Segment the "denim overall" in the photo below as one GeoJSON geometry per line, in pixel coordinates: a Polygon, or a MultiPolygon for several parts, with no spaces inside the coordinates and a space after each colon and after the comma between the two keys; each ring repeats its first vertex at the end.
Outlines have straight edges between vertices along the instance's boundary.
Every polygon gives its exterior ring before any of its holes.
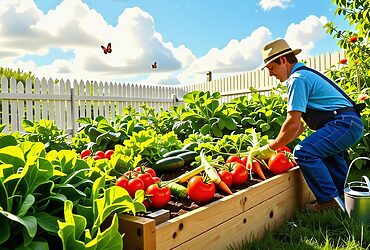
{"type": "MultiPolygon", "coordinates": [[[[359,114],[353,109],[344,108],[333,112],[331,119],[313,133],[295,146],[293,153],[307,183],[319,203],[325,203],[330,201],[336,197],[343,195],[344,185],[348,167],[344,157],[345,150],[358,142],[361,138],[363,134],[364,126],[359,114]]],[[[297,69],[298,70],[301,68],[313,70],[304,66],[297,69]]],[[[324,80],[329,81],[325,76],[324,80]]],[[[345,98],[350,98],[345,94],[345,98]]],[[[351,99],[352,105],[354,103],[351,99]]],[[[335,84],[330,82],[330,84],[335,84]]]]}

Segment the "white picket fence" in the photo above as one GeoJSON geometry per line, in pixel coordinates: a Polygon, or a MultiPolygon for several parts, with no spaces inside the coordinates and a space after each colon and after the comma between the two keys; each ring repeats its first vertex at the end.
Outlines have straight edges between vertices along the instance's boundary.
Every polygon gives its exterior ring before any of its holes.
{"type": "MultiPolygon", "coordinates": [[[[1,89],[0,93],[1,103],[0,124],[7,124],[3,131],[8,132],[18,131],[23,132],[22,121],[25,118],[32,121],[38,121],[42,119],[54,120],[56,125],[70,134],[75,134],[79,126],[76,119],[83,117],[95,118],[100,115],[105,117],[109,120],[113,120],[116,115],[122,115],[123,107],[131,106],[140,112],[140,106],[145,104],[149,107],[154,107],[157,111],[166,110],[171,106],[179,104],[184,94],[196,90],[220,92],[222,96],[221,102],[229,101],[241,95],[247,95],[251,93],[250,87],[266,95],[279,82],[269,75],[267,70],[262,71],[256,70],[221,79],[185,86],[160,86],[105,82],[89,82],[66,81],[62,80],[56,84],[52,79],[35,79],[34,83],[28,78],[25,84],[18,82],[12,77],[9,81],[4,75],[1,79],[1,89]]],[[[323,72],[332,65],[337,64],[340,59],[345,58],[345,51],[323,55],[307,59],[306,65],[323,72]]]]}
{"type": "Polygon", "coordinates": [[[23,132],[22,121],[25,118],[31,121],[38,121],[41,119],[53,120],[60,129],[66,130],[66,133],[75,134],[79,125],[76,120],[80,117],[90,117],[94,119],[98,116],[103,116],[109,120],[113,120],[116,115],[123,115],[123,107],[131,106],[139,111],[141,105],[145,104],[149,107],[153,107],[159,112],[161,108],[165,110],[176,104],[179,96],[183,96],[183,91],[179,88],[171,86],[157,86],[95,82],[93,83],[80,81],[79,84],[75,79],[72,84],[69,80],[65,81],[61,80],[57,85],[51,78],[47,82],[44,78],[40,80],[36,78],[33,85],[31,80],[27,79],[25,85],[21,82],[17,82],[13,77],[9,81],[4,75],[1,79],[1,90],[0,94],[1,102],[1,109],[0,124],[7,124],[3,131],[8,132],[18,131],[23,132]]]}
{"type": "MultiPolygon", "coordinates": [[[[222,97],[221,102],[228,102],[237,97],[249,94],[253,92],[249,88],[254,88],[258,92],[268,95],[272,88],[280,82],[273,77],[270,77],[267,69],[261,70],[256,70],[228,77],[200,83],[183,87],[184,92],[190,92],[196,90],[215,92],[220,92],[222,97]]],[[[321,72],[325,72],[331,65],[338,65],[338,62],[346,56],[345,52],[343,49],[342,51],[313,57],[306,59],[306,66],[313,68],[321,72]]]]}

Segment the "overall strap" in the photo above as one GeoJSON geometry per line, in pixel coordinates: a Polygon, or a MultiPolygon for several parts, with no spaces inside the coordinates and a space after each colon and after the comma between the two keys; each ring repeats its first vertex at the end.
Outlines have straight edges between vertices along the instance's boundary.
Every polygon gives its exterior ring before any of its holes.
{"type": "Polygon", "coordinates": [[[330,84],[339,92],[349,101],[355,108],[356,104],[341,88],[331,80],[323,74],[322,73],[315,70],[306,66],[301,66],[297,68],[290,74],[292,74],[297,71],[303,69],[303,70],[307,70],[312,72],[324,79],[324,80],[330,84]]]}

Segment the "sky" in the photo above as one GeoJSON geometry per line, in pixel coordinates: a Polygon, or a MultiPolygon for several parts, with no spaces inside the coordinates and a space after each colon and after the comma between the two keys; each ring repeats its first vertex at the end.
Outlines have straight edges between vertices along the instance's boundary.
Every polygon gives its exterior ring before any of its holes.
{"type": "Polygon", "coordinates": [[[339,51],[338,42],[325,32],[323,25],[332,21],[341,28],[349,28],[343,17],[333,15],[337,7],[330,0],[160,0],[1,0],[0,17],[0,67],[20,69],[26,72],[30,71],[39,78],[92,81],[170,85],[182,85],[198,83],[206,80],[206,71],[212,71],[213,79],[224,77],[258,69],[262,64],[261,50],[264,45],[278,38],[284,38],[293,49],[299,48],[303,50],[298,59],[339,51]],[[102,46],[106,48],[111,43],[111,53],[104,53],[102,46]],[[158,67],[153,68],[154,61],[158,67]]]}

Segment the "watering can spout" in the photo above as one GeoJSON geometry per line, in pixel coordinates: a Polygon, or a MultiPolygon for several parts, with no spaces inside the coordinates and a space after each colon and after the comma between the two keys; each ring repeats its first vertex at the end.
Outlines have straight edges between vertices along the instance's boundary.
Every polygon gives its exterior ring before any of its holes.
{"type": "Polygon", "coordinates": [[[339,196],[334,198],[335,200],[338,204],[343,213],[346,213],[346,211],[344,203],[340,197],[339,196]]]}

